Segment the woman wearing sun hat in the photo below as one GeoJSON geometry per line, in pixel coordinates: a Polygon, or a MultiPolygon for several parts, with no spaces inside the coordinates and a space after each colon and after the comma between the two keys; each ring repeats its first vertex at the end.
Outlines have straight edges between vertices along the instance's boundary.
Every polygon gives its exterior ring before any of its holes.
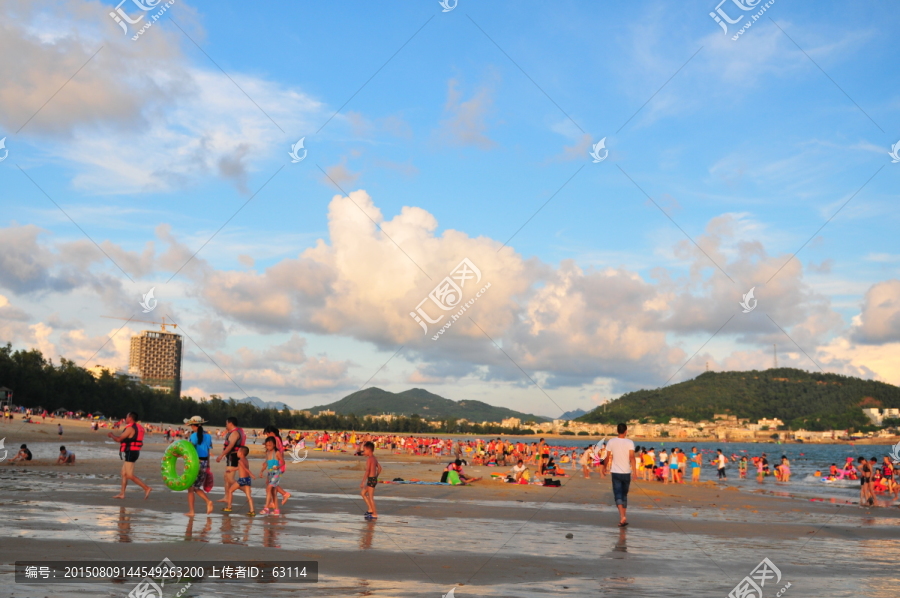
{"type": "Polygon", "coordinates": [[[188,490],[188,499],[189,511],[186,515],[192,518],[195,514],[194,509],[195,495],[199,495],[206,503],[207,514],[211,513],[214,505],[206,493],[212,486],[212,472],[209,466],[209,454],[212,447],[212,436],[203,430],[202,424],[207,423],[201,416],[193,416],[183,421],[193,429],[189,439],[197,451],[200,463],[199,473],[194,483],[188,490]]]}

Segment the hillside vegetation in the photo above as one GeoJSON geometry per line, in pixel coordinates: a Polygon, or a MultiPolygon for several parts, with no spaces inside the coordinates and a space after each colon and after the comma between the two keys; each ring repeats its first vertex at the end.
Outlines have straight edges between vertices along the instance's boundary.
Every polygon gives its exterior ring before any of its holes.
{"type": "Polygon", "coordinates": [[[592,423],[613,423],[635,419],[648,422],[665,423],[674,417],[695,421],[712,420],[715,414],[727,414],[749,419],[754,423],[761,418],[779,418],[792,429],[823,430],[867,427],[870,423],[861,411],[863,407],[900,408],[900,388],[886,383],[835,374],[815,373],[789,368],[780,368],[761,371],[725,372],[707,372],[691,380],[653,390],[641,390],[625,394],[603,407],[597,408],[577,420],[592,423]]]}
{"type": "Polygon", "coordinates": [[[503,419],[514,417],[526,421],[545,422],[548,418],[524,413],[474,400],[465,400],[457,402],[418,388],[396,393],[373,387],[353,393],[334,403],[309,410],[314,414],[324,410],[332,410],[337,414],[362,416],[367,415],[391,414],[409,416],[416,414],[424,418],[436,420],[465,419],[471,422],[493,421],[498,423],[503,419]]]}

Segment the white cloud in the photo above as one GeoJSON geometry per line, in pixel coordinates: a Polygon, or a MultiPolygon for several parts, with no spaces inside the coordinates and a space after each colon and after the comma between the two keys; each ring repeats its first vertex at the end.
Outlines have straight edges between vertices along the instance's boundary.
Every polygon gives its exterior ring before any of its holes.
{"type": "MultiPolygon", "coordinates": [[[[109,7],[96,2],[57,1],[53,3],[0,3],[3,33],[0,37],[0,54],[17,58],[4,73],[4,84],[0,90],[0,127],[16,132],[46,101],[47,103],[22,130],[22,137],[39,139],[48,156],[75,167],[74,186],[95,193],[133,193],[174,190],[193,184],[200,177],[214,173],[233,183],[241,193],[250,194],[247,183],[257,164],[286,147],[287,137],[298,136],[323,120],[324,108],[320,102],[297,90],[242,73],[223,74],[216,69],[192,67],[181,50],[187,39],[174,27],[155,27],[136,42],[126,38],[108,15],[109,7]],[[56,14],[53,35],[41,35],[48,11],[56,14]],[[77,70],[79,75],[66,83],[64,93],[54,94],[77,70]],[[101,47],[85,69],[78,70],[101,47]]],[[[188,8],[176,5],[172,10],[173,15],[188,8]]]]}
{"type": "Polygon", "coordinates": [[[462,94],[458,89],[459,82],[452,78],[448,83],[448,90],[445,111],[447,118],[441,122],[441,136],[452,143],[465,146],[471,145],[483,150],[489,150],[496,146],[496,142],[487,136],[486,132],[488,128],[486,120],[493,104],[493,94],[491,89],[487,87],[481,87],[469,100],[463,100],[462,94]]]}

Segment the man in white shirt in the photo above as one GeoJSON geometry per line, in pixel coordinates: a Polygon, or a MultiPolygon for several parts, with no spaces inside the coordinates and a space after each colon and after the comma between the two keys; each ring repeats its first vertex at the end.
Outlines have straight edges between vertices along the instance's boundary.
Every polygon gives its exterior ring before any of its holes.
{"type": "Polygon", "coordinates": [[[636,471],[635,452],[635,446],[633,441],[626,438],[627,425],[621,422],[617,427],[618,437],[610,440],[606,445],[607,455],[604,464],[611,474],[614,498],[620,515],[619,527],[624,527],[628,525],[626,514],[627,506],[627,497],[633,472],[636,471]]]}
{"type": "Polygon", "coordinates": [[[718,479],[727,479],[725,471],[726,464],[727,460],[723,453],[722,453],[721,449],[717,449],[717,454],[716,463],[717,467],[718,479]]]}

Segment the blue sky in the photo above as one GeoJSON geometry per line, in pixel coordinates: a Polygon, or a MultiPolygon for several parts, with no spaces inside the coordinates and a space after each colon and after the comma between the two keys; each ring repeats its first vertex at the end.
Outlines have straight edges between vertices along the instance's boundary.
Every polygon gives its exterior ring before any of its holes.
{"type": "MultiPolygon", "coordinates": [[[[474,398],[551,416],[633,390],[685,379],[705,370],[766,368],[777,342],[780,364],[899,382],[900,328],[896,191],[900,167],[888,154],[900,137],[897,30],[900,11],[888,2],[863,12],[846,3],[775,3],[735,41],[708,16],[717,3],[460,3],[445,14],[437,1],[392,4],[244,3],[189,4],[177,1],[133,42],[108,15],[114,3],[3,3],[5,54],[23,58],[6,67],[0,101],[0,133],[10,154],[0,165],[3,238],[0,313],[3,340],[81,362],[125,366],[128,336],[143,327],[104,319],[103,315],[174,318],[189,336],[184,387],[193,395],[260,396],[301,407],[330,402],[368,384],[399,391],[416,385],[454,399],[474,398]],[[457,324],[433,342],[408,314],[465,257],[492,286],[457,324]],[[137,304],[152,286],[160,304],[147,316],[137,304]],[[287,152],[303,136],[306,159],[293,164],[287,152]],[[603,137],[608,157],[595,164],[587,153],[603,137]],[[744,314],[739,302],[752,287],[759,308],[744,314]]],[[[730,0],[721,9],[746,23],[765,3],[745,12],[730,0]]],[[[128,0],[121,6],[132,19],[153,16],[128,0]]]]}

